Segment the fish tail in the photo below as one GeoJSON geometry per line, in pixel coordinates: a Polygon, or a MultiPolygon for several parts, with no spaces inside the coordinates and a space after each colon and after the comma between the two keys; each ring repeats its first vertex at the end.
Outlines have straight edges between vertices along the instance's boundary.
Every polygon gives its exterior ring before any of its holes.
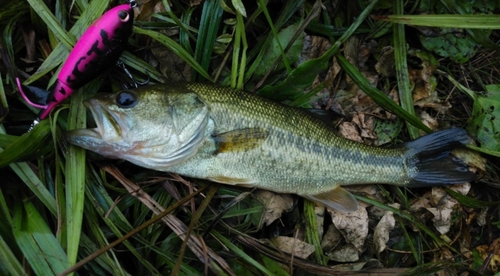
{"type": "Polygon", "coordinates": [[[433,133],[422,137],[414,141],[409,142],[403,145],[408,149],[407,153],[409,173],[408,174],[410,179],[408,187],[424,187],[438,185],[458,184],[476,180],[476,174],[470,171],[465,163],[451,154],[451,150],[458,147],[462,147],[472,140],[464,129],[454,128],[433,133]]]}

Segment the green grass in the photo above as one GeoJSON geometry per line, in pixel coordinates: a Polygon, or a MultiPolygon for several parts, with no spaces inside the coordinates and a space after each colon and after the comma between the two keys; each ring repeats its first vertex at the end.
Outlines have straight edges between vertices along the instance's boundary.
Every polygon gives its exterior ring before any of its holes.
{"type": "MultiPolygon", "coordinates": [[[[289,275],[291,265],[300,273],[339,273],[321,246],[313,204],[297,196],[295,208],[270,225],[259,228],[265,208],[248,190],[147,170],[118,160],[111,161],[64,142],[64,131],[87,126],[87,113],[81,102],[97,93],[119,90],[124,81],[115,67],[78,91],[32,131],[25,133],[37,111],[22,101],[13,81],[19,76],[23,83],[48,88],[54,83],[57,73],[79,36],[116,1],[56,1],[50,8],[42,0],[8,1],[0,7],[0,62],[0,261],[0,275],[71,273],[75,269],[98,275],[200,275],[207,274],[234,275],[289,275]],[[292,236],[299,232],[317,250],[306,260],[281,252],[266,240],[276,235],[292,236]]],[[[158,1],[159,13],[149,5],[142,8],[127,49],[121,59],[134,75],[151,83],[178,81],[214,82],[240,89],[245,89],[293,106],[308,107],[318,104],[325,108],[322,97],[336,101],[349,82],[353,82],[378,105],[406,122],[406,127],[394,127],[389,137],[397,137],[390,144],[404,142],[434,130],[423,123],[418,115],[425,109],[444,128],[454,126],[465,127],[474,122],[487,129],[495,129],[487,120],[478,121],[477,117],[492,115],[477,108],[478,97],[496,104],[491,85],[500,83],[498,48],[499,7],[489,4],[442,1],[340,1],[337,5],[308,1],[223,1],[207,0],[192,7],[174,0],[172,7],[165,1],[158,1]],[[439,70],[431,72],[437,79],[437,94],[440,100],[451,102],[451,109],[441,111],[427,107],[415,107],[413,102],[414,76],[415,51],[425,52],[439,61],[439,70]],[[396,74],[389,76],[376,75],[380,80],[374,85],[370,76],[384,46],[393,46],[396,74]],[[308,60],[297,65],[304,41],[304,33],[325,38],[330,44],[308,60]],[[361,38],[364,46],[373,40],[377,43],[363,65],[347,53],[352,38],[361,38]],[[399,104],[388,93],[397,88],[399,104]],[[338,68],[338,75],[328,73],[330,68],[338,68]]],[[[476,246],[493,243],[490,237],[498,237],[499,178],[497,139],[487,145],[482,142],[475,148],[487,154],[489,163],[482,179],[464,196],[452,190],[447,192],[459,202],[449,236],[459,236],[459,242],[450,242],[450,238],[439,234],[426,211],[411,212],[409,206],[430,189],[408,190],[404,188],[379,189],[377,199],[357,195],[358,200],[395,214],[397,223],[389,244],[393,249],[376,254],[368,241],[361,259],[376,259],[385,268],[372,271],[387,276],[416,266],[424,271],[445,270],[458,274],[468,270],[493,274],[475,251],[476,246]],[[439,260],[444,249],[452,253],[457,264],[439,260]],[[483,207],[488,207],[486,225],[479,224],[477,219],[483,207]],[[400,210],[386,205],[394,202],[402,204],[400,210]],[[475,254],[463,254],[463,244],[475,254]]],[[[335,123],[352,119],[352,110],[335,123]]],[[[392,123],[379,114],[365,114],[392,123]]],[[[325,229],[332,223],[326,215],[325,229]]],[[[418,275],[418,269],[406,272],[418,275]]]]}

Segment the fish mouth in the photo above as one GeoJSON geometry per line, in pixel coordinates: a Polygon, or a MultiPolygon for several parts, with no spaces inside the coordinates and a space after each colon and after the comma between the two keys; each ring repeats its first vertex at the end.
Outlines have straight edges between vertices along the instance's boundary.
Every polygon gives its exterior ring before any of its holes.
{"type": "Polygon", "coordinates": [[[88,149],[94,149],[100,146],[104,143],[108,143],[113,141],[122,140],[122,133],[123,125],[119,115],[109,111],[108,108],[97,99],[90,99],[83,102],[84,106],[89,109],[94,119],[96,126],[95,128],[78,129],[67,132],[66,137],[69,142],[78,146],[88,149]]]}

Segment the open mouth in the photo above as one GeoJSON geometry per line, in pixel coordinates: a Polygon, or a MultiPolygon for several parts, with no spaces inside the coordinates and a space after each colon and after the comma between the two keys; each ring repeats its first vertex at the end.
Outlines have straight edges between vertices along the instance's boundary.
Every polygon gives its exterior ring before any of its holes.
{"type": "Polygon", "coordinates": [[[89,109],[91,113],[93,118],[93,122],[88,123],[95,126],[94,128],[78,129],[70,131],[67,134],[69,141],[75,144],[83,146],[81,143],[84,143],[84,140],[88,142],[88,140],[111,140],[117,137],[121,137],[121,128],[115,115],[109,112],[98,100],[94,99],[90,99],[84,102],[85,107],[89,109]]]}

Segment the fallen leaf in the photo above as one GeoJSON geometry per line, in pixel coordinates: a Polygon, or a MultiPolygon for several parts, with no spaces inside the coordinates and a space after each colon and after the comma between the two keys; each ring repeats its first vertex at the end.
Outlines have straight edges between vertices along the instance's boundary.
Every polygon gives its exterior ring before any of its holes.
{"type": "Polygon", "coordinates": [[[192,71],[190,66],[176,54],[164,47],[152,47],[151,51],[157,61],[153,61],[159,63],[161,73],[165,76],[171,81],[175,82],[184,81],[190,80],[192,71]]]}
{"type": "Polygon", "coordinates": [[[435,118],[430,116],[426,111],[422,111],[419,115],[420,118],[423,123],[428,127],[433,130],[438,130],[439,126],[439,124],[437,120],[435,118]]]}
{"type": "Polygon", "coordinates": [[[341,247],[341,248],[334,250],[331,252],[327,253],[328,258],[331,260],[339,262],[355,262],[359,260],[359,252],[357,248],[353,245],[351,244],[346,244],[341,247]]]}
{"type": "Polygon", "coordinates": [[[429,190],[429,192],[427,192],[422,196],[417,198],[410,204],[410,208],[409,208],[411,212],[416,212],[423,208],[425,209],[436,205],[432,204],[432,194],[429,190]]]}
{"type": "Polygon", "coordinates": [[[365,245],[365,241],[368,234],[368,215],[365,207],[361,206],[360,205],[357,211],[351,212],[346,213],[328,209],[329,212],[332,218],[332,221],[335,226],[342,234],[347,242],[352,244],[360,252],[364,251],[365,245]]]}
{"type": "Polygon", "coordinates": [[[368,67],[367,68],[366,62],[372,54],[374,49],[377,47],[377,42],[374,40],[368,40],[370,41],[363,40],[361,36],[352,35],[345,43],[344,50],[344,54],[347,60],[361,71],[366,71],[368,67]]]}
{"type": "Polygon", "coordinates": [[[452,106],[449,102],[441,99],[436,92],[437,80],[434,73],[439,65],[439,63],[432,54],[424,51],[411,49],[408,54],[410,61],[414,61],[415,64],[408,69],[412,91],[414,105],[423,108],[432,108],[440,113],[446,112],[452,106]]]}
{"type": "Polygon", "coordinates": [[[464,148],[462,149],[454,149],[452,152],[453,156],[454,156],[461,160],[470,167],[471,170],[475,171],[479,171],[480,175],[486,171],[486,165],[487,159],[482,156],[479,152],[470,150],[464,148]]]}
{"type": "MultiPolygon", "coordinates": [[[[451,226],[452,218],[452,214],[456,205],[459,204],[457,200],[450,196],[443,188],[439,187],[432,187],[432,202],[435,207],[425,208],[435,216],[432,219],[434,225],[437,230],[443,235],[449,232],[451,226]]],[[[466,195],[470,189],[471,186],[470,183],[463,183],[465,184],[451,185],[447,187],[451,189],[464,195],[466,195]]]]}
{"type": "MultiPolygon", "coordinates": [[[[386,211],[374,230],[373,239],[375,247],[378,253],[379,253],[385,250],[387,242],[389,239],[390,231],[394,229],[395,225],[395,220],[393,211],[386,211]]],[[[389,206],[399,209],[400,205],[396,203],[392,204],[389,206]]]]}
{"type": "Polygon", "coordinates": [[[453,210],[449,208],[427,208],[428,211],[432,213],[434,217],[432,219],[434,225],[437,231],[439,232],[443,235],[449,232],[451,225],[451,214],[453,210]]]}
{"type": "Polygon", "coordinates": [[[292,196],[288,194],[277,194],[269,191],[263,190],[258,190],[254,192],[254,197],[260,202],[261,202],[264,208],[264,212],[261,223],[265,224],[267,226],[269,225],[277,219],[281,217],[283,211],[287,211],[292,208],[294,204],[292,196]]]}
{"type": "Polygon", "coordinates": [[[297,65],[302,63],[308,60],[318,58],[332,46],[329,40],[323,37],[317,36],[306,35],[304,37],[304,41],[302,50],[297,61],[297,65]]]}
{"type": "Polygon", "coordinates": [[[481,148],[493,151],[499,152],[500,150],[500,85],[487,85],[486,88],[488,92],[485,96],[479,96],[474,100],[472,115],[468,125],[467,129],[472,135],[476,136],[478,141],[481,145],[481,148]]]}
{"type": "Polygon", "coordinates": [[[363,141],[357,129],[355,124],[351,122],[342,122],[339,126],[339,131],[338,133],[345,138],[358,142],[363,142],[363,141]]]}
{"type": "Polygon", "coordinates": [[[330,224],[326,232],[323,237],[322,241],[321,242],[321,248],[322,248],[324,252],[328,252],[332,250],[343,240],[343,236],[341,232],[332,224],[330,224]]]}
{"type": "Polygon", "coordinates": [[[377,73],[384,77],[390,77],[395,76],[395,63],[394,48],[391,46],[386,46],[382,48],[379,58],[375,66],[377,73]]]}
{"type": "Polygon", "coordinates": [[[301,240],[290,237],[282,236],[271,238],[271,242],[282,251],[304,259],[306,258],[315,251],[314,246],[301,240]]]}
{"type": "Polygon", "coordinates": [[[493,273],[497,273],[499,272],[500,260],[500,238],[496,238],[489,246],[487,245],[476,246],[476,251],[478,252],[480,257],[485,261],[489,258],[490,258],[490,260],[488,264],[488,270],[492,272],[493,273]]]}
{"type": "MultiPolygon", "coordinates": [[[[449,249],[445,247],[441,247],[439,251],[434,254],[434,257],[432,261],[434,263],[439,263],[446,262],[455,263],[454,257],[452,253],[449,249]]],[[[438,271],[436,273],[437,276],[447,276],[451,274],[455,274],[456,276],[456,269],[452,267],[449,267],[449,268],[438,271]]]]}

